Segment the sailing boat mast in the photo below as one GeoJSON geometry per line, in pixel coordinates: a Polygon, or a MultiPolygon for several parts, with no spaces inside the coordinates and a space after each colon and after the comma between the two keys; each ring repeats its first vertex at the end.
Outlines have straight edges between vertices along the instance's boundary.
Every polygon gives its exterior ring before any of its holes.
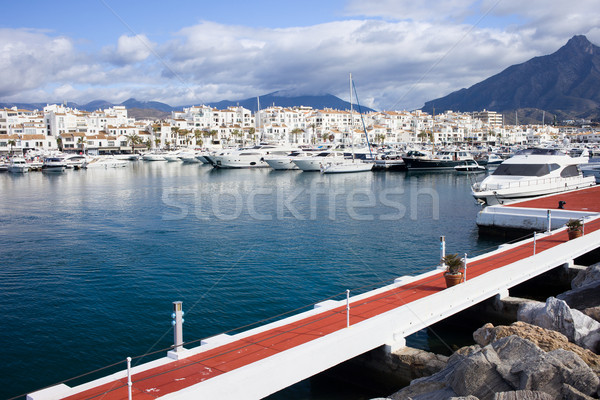
{"type": "Polygon", "coordinates": [[[352,75],[350,72],[349,76],[350,94],[350,138],[351,142],[352,160],[356,159],[355,158],[354,150],[353,129],[353,106],[352,97],[353,93],[352,82],[352,75]]]}

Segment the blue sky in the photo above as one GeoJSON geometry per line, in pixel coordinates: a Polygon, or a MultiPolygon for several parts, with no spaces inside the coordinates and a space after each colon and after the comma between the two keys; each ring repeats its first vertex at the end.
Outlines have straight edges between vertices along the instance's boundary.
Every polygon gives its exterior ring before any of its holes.
{"type": "Polygon", "coordinates": [[[600,45],[600,12],[595,1],[442,0],[409,1],[401,0],[306,0],[299,2],[262,0],[217,2],[184,0],[179,2],[94,0],[86,1],[57,1],[7,2],[3,8],[3,23],[0,27],[0,64],[5,76],[0,82],[0,102],[86,102],[98,99],[121,102],[131,97],[166,102],[174,106],[253,97],[279,90],[294,94],[332,94],[347,98],[347,76],[352,71],[363,104],[379,109],[416,109],[426,101],[472,85],[514,64],[556,51],[574,35],[582,34],[595,44],[600,45]]]}

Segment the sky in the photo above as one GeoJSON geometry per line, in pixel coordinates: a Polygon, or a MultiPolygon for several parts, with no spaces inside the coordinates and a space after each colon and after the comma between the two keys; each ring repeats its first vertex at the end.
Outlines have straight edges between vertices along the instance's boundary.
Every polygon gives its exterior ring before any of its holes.
{"type": "Polygon", "coordinates": [[[5,2],[0,30],[0,102],[85,103],[100,99],[118,104],[132,97],[142,101],[158,101],[177,106],[250,98],[278,91],[286,95],[331,94],[349,100],[348,76],[352,74],[360,104],[380,110],[414,110],[422,107],[425,102],[471,86],[515,64],[522,63],[534,57],[553,53],[575,35],[585,35],[593,44],[600,45],[600,8],[595,0],[420,0],[309,0],[297,1],[279,0],[229,1],[182,0],[171,2],[152,0],[63,0],[55,2],[33,0],[5,2]]]}

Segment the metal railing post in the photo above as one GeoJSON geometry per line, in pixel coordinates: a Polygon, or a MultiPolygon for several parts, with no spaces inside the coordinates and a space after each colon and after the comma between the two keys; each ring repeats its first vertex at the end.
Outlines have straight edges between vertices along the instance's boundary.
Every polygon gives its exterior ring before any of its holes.
{"type": "Polygon", "coordinates": [[[467,278],[467,253],[464,253],[464,269],[463,282],[466,282],[467,278]]]}
{"type": "Polygon", "coordinates": [[[131,400],[132,400],[132,389],[131,370],[131,357],[127,357],[127,374],[128,394],[128,399],[131,400]]]}
{"type": "Polygon", "coordinates": [[[536,252],[536,241],[537,237],[536,237],[537,232],[534,231],[533,242],[533,253],[535,256],[536,252]]]}
{"type": "Polygon", "coordinates": [[[346,290],[346,305],[347,323],[347,327],[351,326],[350,325],[350,309],[349,298],[350,290],[346,290]]]}
{"type": "Polygon", "coordinates": [[[441,267],[445,267],[444,256],[445,258],[445,244],[446,246],[445,240],[445,236],[440,236],[440,253],[441,267]]]}
{"type": "Polygon", "coordinates": [[[551,228],[551,210],[548,209],[547,212],[547,222],[548,226],[547,228],[547,232],[550,233],[552,229],[551,228]]]}

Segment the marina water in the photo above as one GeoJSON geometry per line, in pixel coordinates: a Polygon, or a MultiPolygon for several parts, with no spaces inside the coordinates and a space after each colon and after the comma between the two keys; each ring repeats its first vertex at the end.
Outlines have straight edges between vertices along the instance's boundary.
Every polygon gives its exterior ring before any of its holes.
{"type": "MultiPolygon", "coordinates": [[[[0,235],[1,251],[0,288],[0,337],[4,355],[0,370],[0,398],[7,398],[38,389],[125,359],[163,349],[172,344],[171,303],[181,299],[185,312],[184,341],[195,341],[244,326],[330,298],[342,299],[347,288],[354,295],[388,283],[392,278],[433,269],[440,259],[440,236],[445,234],[448,252],[475,255],[499,244],[478,238],[475,216],[480,209],[468,191],[474,178],[467,174],[390,172],[329,175],[296,171],[246,170],[218,170],[198,164],[132,162],[128,167],[119,169],[67,171],[61,174],[0,174],[0,235]]],[[[271,398],[323,399],[336,397],[334,386],[311,384],[309,380],[271,398]]],[[[416,346],[427,348],[427,334],[418,336],[416,346]]],[[[133,364],[164,356],[162,352],[137,360],[133,364]]],[[[114,368],[124,369],[124,361],[114,368]]]]}

